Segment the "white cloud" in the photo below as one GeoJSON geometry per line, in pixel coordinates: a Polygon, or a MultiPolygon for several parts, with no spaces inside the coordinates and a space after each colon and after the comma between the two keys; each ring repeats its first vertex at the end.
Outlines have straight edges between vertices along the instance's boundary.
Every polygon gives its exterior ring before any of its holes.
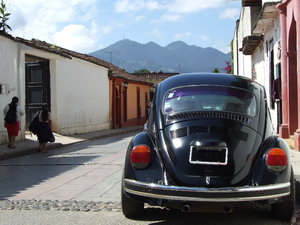
{"type": "Polygon", "coordinates": [[[162,6],[158,1],[150,0],[120,0],[115,3],[114,8],[116,12],[120,12],[123,13],[132,11],[149,10],[156,10],[161,8],[162,6]]]}
{"type": "Polygon", "coordinates": [[[201,44],[202,45],[209,45],[211,41],[209,37],[205,35],[201,34],[196,34],[192,32],[185,32],[183,33],[179,33],[174,35],[174,40],[178,40],[185,41],[187,43],[192,44],[199,45],[200,42],[201,44]]]}
{"type": "Polygon", "coordinates": [[[204,35],[200,35],[198,36],[200,40],[206,41],[210,41],[210,38],[208,36],[204,35]]]}
{"type": "Polygon", "coordinates": [[[82,25],[76,25],[72,24],[63,28],[61,31],[57,32],[53,35],[54,44],[61,46],[68,49],[77,51],[85,53],[89,52],[95,49],[96,41],[96,40],[88,29],[82,25]]]}
{"type": "Polygon", "coordinates": [[[170,12],[183,13],[187,13],[198,12],[206,9],[220,7],[220,5],[222,5],[226,2],[223,0],[175,0],[168,4],[168,9],[170,12]]]}
{"type": "Polygon", "coordinates": [[[95,29],[99,29],[100,32],[96,32],[102,34],[106,34],[110,33],[113,29],[113,27],[109,26],[103,26],[95,29]]]}
{"type": "Polygon", "coordinates": [[[83,53],[88,53],[94,51],[95,49],[99,49],[99,43],[102,36],[111,32],[113,28],[109,26],[103,26],[99,27],[96,23],[92,23],[90,27],[86,27],[82,25],[75,24],[67,25],[61,30],[55,33],[52,37],[54,44],[72,50],[83,53]]]}
{"type": "Polygon", "coordinates": [[[182,19],[182,16],[178,14],[177,15],[175,14],[165,14],[163,15],[159,18],[151,21],[153,22],[151,23],[158,23],[167,22],[165,21],[170,22],[176,22],[182,19]]]}
{"type": "Polygon", "coordinates": [[[45,0],[10,0],[8,5],[11,15],[9,23],[12,28],[12,35],[22,37],[26,39],[35,38],[67,48],[78,51],[89,51],[91,46],[95,45],[95,41],[99,40],[99,32],[106,33],[110,32],[111,28],[107,27],[98,28],[98,35],[91,36],[91,33],[95,33],[95,24],[92,23],[96,16],[95,11],[97,0],[67,0],[69,1],[53,0],[49,1],[45,0]],[[84,23],[87,23],[89,28],[85,27],[84,23]],[[74,25],[75,22],[78,25],[74,25]]]}
{"type": "MultiPolygon", "coordinates": [[[[12,28],[11,35],[18,36],[28,39],[34,38],[38,39],[80,52],[87,52],[95,46],[97,42],[105,43],[106,35],[108,42],[114,40],[108,34],[114,32],[114,36],[123,35],[119,33],[130,32],[126,30],[131,29],[141,21],[146,21],[146,18],[153,19],[157,30],[149,31],[161,40],[173,34],[171,31],[166,30],[170,28],[161,28],[166,24],[160,25],[161,22],[176,22],[181,20],[190,13],[195,13],[204,10],[223,6],[231,0],[117,0],[113,1],[109,0],[13,0],[7,0],[6,4],[11,15],[8,23],[12,28]],[[125,27],[129,22],[132,27],[125,27]],[[119,14],[121,12],[128,14],[119,14]]],[[[202,41],[209,42],[207,37],[189,33],[182,31],[176,30],[178,39],[181,37],[196,43],[202,41]]],[[[236,12],[232,9],[227,9],[221,14],[216,16],[222,18],[232,18],[236,12]]],[[[99,48],[99,43],[96,49],[99,48]]]]}
{"type": "Polygon", "coordinates": [[[146,2],[146,8],[149,10],[156,10],[161,8],[161,6],[158,2],[154,1],[148,1],[150,2],[146,2]]]}
{"type": "Polygon", "coordinates": [[[155,30],[154,28],[151,32],[155,37],[160,38],[164,36],[164,32],[155,28],[155,30]]]}
{"type": "Polygon", "coordinates": [[[225,10],[219,15],[219,18],[224,19],[235,19],[239,16],[240,12],[240,9],[234,8],[229,8],[225,10]]]}
{"type": "Polygon", "coordinates": [[[130,11],[137,10],[137,7],[135,5],[131,4],[130,4],[128,0],[121,0],[123,1],[119,1],[115,3],[115,11],[118,12],[126,12],[130,11]]]}
{"type": "Polygon", "coordinates": [[[132,11],[151,10],[165,10],[170,12],[183,13],[187,13],[198,12],[206,9],[219,7],[225,4],[227,0],[171,0],[166,0],[162,1],[154,0],[119,0],[115,3],[114,8],[116,12],[119,12],[124,13],[132,11]]]}
{"type": "Polygon", "coordinates": [[[177,40],[181,40],[185,38],[193,36],[192,35],[192,33],[190,32],[184,32],[186,33],[175,34],[175,35],[174,39],[177,40]]]}
{"type": "Polygon", "coordinates": [[[139,16],[137,16],[133,19],[137,22],[139,22],[145,19],[145,16],[141,15],[139,16]]]}
{"type": "Polygon", "coordinates": [[[223,52],[223,53],[227,53],[226,54],[230,52],[231,50],[230,42],[228,42],[228,43],[223,40],[212,40],[211,44],[210,42],[210,47],[212,47],[217,49],[223,52]]]}
{"type": "Polygon", "coordinates": [[[175,34],[174,39],[177,40],[184,39],[188,38],[193,39],[197,41],[198,40],[205,41],[207,41],[205,42],[210,41],[209,37],[208,37],[205,35],[195,35],[194,33],[190,32],[187,32],[183,33],[175,34]]]}

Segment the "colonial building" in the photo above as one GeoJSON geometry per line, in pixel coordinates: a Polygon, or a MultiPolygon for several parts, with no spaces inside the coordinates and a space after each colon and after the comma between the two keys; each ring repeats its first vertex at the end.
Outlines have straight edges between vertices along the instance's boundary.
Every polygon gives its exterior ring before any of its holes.
{"type": "Polygon", "coordinates": [[[271,110],[273,121],[279,135],[284,138],[294,137],[295,143],[294,148],[300,151],[300,65],[300,0],[294,0],[270,1],[262,0],[242,0],[242,8],[240,18],[237,22],[234,38],[234,74],[245,75],[256,80],[260,83],[265,86],[267,93],[269,106],[271,110]]]}
{"type": "Polygon", "coordinates": [[[233,43],[234,45],[234,68],[234,74],[243,75],[253,79],[265,86],[268,103],[272,117],[275,130],[279,131],[279,127],[281,123],[281,106],[280,87],[280,69],[281,65],[280,58],[280,33],[279,10],[277,9],[278,1],[257,1],[244,0],[242,3],[242,8],[240,18],[237,22],[233,43]]]}
{"type": "MultiPolygon", "coordinates": [[[[40,108],[43,103],[47,103],[52,113],[53,127],[54,131],[61,134],[72,134],[107,129],[110,127],[109,114],[109,87],[108,68],[102,65],[98,65],[87,59],[83,60],[83,55],[37,40],[27,40],[20,38],[15,38],[9,35],[0,35],[0,50],[1,58],[0,66],[2,73],[0,79],[1,85],[6,87],[4,92],[0,95],[1,107],[3,107],[10,102],[13,96],[18,96],[21,101],[21,105],[25,110],[25,115],[22,119],[21,124],[22,125],[20,139],[24,138],[26,128],[36,111],[40,108]]],[[[0,125],[1,143],[5,142],[6,134],[3,124],[0,125]]],[[[0,120],[3,121],[3,114],[0,120]]]]}
{"type": "MultiPolygon", "coordinates": [[[[152,85],[133,78],[127,73],[119,68],[109,63],[91,56],[76,52],[35,39],[28,40],[1,33],[0,36],[0,91],[0,104],[2,108],[11,101],[13,96],[18,96],[20,99],[21,107],[25,109],[25,116],[22,117],[21,126],[21,133],[18,139],[24,139],[28,123],[31,121],[33,116],[43,103],[47,103],[52,113],[53,126],[53,130],[58,133],[66,135],[88,132],[106,129],[113,127],[121,127],[124,125],[139,125],[146,121],[146,107],[147,103],[145,95],[150,95],[149,89],[152,85]],[[116,89],[113,88],[112,81],[118,77],[122,78],[120,84],[125,87],[123,84],[128,83],[127,89],[128,95],[122,106],[125,110],[120,113],[116,113],[119,106],[115,102],[120,102],[120,95],[114,94],[116,89]],[[121,121],[122,115],[126,115],[126,120],[131,122],[127,124],[120,124],[115,126],[116,121],[121,121]],[[136,98],[136,102],[131,100],[136,98]],[[138,111],[136,103],[139,107],[138,111]]],[[[6,130],[2,122],[0,125],[0,143],[7,142],[7,137],[6,130]]],[[[0,115],[0,121],[4,121],[2,112],[0,115]]]]}

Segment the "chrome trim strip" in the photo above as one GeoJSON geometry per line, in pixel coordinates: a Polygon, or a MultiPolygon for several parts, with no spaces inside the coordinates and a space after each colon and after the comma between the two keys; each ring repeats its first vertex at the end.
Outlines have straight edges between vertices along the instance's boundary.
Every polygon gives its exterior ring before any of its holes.
{"type": "Polygon", "coordinates": [[[219,198],[209,198],[197,197],[181,196],[160,194],[139,191],[127,188],[126,184],[132,185],[140,188],[144,188],[149,190],[154,189],[162,191],[174,191],[179,193],[182,192],[194,192],[203,193],[201,192],[212,193],[246,193],[246,192],[255,194],[261,191],[270,191],[278,189],[290,187],[290,182],[278,184],[253,187],[248,186],[228,188],[198,188],[178,186],[174,186],[158,185],[159,184],[141,182],[129,179],[124,179],[125,185],[124,190],[128,193],[134,194],[140,196],[162,199],[171,200],[190,201],[207,202],[237,202],[250,201],[265,200],[277,198],[282,197],[289,195],[289,192],[287,192],[276,194],[271,194],[263,196],[255,196],[227,198],[217,197],[219,198]]]}
{"type": "Polygon", "coordinates": [[[223,188],[200,188],[190,187],[180,186],[176,186],[158,185],[160,184],[142,182],[130,179],[124,179],[125,183],[140,187],[148,188],[153,189],[167,190],[174,191],[203,192],[203,191],[211,193],[234,192],[251,192],[260,191],[273,190],[277,189],[290,187],[290,182],[268,185],[252,187],[252,186],[233,187],[223,188]]]}
{"type": "Polygon", "coordinates": [[[283,197],[289,195],[289,193],[285,193],[276,195],[264,196],[259,197],[255,197],[233,198],[201,198],[177,196],[173,196],[154,194],[148,193],[135,191],[125,188],[125,190],[126,192],[140,196],[155,198],[169,200],[177,201],[175,200],[181,201],[185,201],[204,202],[238,202],[255,201],[273,199],[283,197]]]}

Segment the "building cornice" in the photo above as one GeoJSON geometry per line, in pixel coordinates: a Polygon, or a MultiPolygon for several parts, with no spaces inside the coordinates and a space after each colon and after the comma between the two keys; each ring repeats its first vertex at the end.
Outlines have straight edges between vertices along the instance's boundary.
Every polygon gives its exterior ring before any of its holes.
{"type": "Polygon", "coordinates": [[[280,12],[277,6],[280,2],[279,1],[277,2],[268,2],[264,4],[259,14],[256,22],[252,30],[252,33],[255,34],[264,34],[266,30],[267,30],[274,25],[274,20],[279,17],[279,12],[280,12]]]}

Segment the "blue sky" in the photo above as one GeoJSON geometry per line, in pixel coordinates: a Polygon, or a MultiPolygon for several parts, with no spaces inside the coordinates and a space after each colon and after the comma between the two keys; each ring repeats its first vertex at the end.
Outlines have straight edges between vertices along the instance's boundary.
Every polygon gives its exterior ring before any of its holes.
{"type": "Polygon", "coordinates": [[[185,42],[190,45],[194,45],[202,47],[213,47],[227,53],[230,51],[230,42],[233,37],[236,21],[239,17],[241,5],[241,1],[237,0],[4,0],[11,15],[8,23],[12,29],[9,33],[13,35],[27,39],[33,38],[45,41],[65,48],[83,53],[89,53],[107,47],[112,44],[123,39],[129,39],[144,44],[152,41],[162,46],[165,46],[174,41],[180,40],[185,42]]]}

